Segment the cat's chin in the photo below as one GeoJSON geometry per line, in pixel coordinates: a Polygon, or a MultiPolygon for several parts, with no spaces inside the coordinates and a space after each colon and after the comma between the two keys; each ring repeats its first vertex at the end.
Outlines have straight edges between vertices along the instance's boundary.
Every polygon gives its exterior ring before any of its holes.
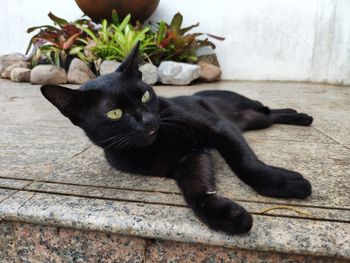
{"type": "Polygon", "coordinates": [[[152,145],[155,141],[157,137],[157,133],[154,133],[150,135],[146,135],[143,140],[143,142],[141,146],[148,146],[152,145]]]}
{"type": "Polygon", "coordinates": [[[152,145],[155,141],[157,137],[157,132],[155,132],[151,134],[146,134],[142,136],[140,136],[134,141],[134,145],[137,147],[146,147],[152,145]]]}

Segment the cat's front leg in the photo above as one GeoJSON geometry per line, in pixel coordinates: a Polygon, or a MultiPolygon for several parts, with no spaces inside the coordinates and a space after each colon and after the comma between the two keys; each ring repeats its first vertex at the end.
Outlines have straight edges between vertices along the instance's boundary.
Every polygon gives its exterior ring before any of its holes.
{"type": "Polygon", "coordinates": [[[301,175],[299,173],[281,168],[270,166],[265,164],[257,158],[243,137],[239,129],[233,124],[225,120],[220,120],[220,121],[210,126],[210,130],[211,134],[210,138],[213,145],[221,154],[232,169],[240,179],[249,185],[260,194],[272,197],[287,198],[305,198],[311,195],[311,184],[301,175]]]}
{"type": "Polygon", "coordinates": [[[241,206],[226,198],[218,196],[215,191],[215,182],[214,178],[212,160],[209,152],[203,151],[199,151],[185,156],[180,162],[173,174],[173,176],[182,192],[186,201],[198,217],[212,229],[219,231],[223,231],[230,234],[235,234],[248,232],[251,229],[253,220],[251,215],[241,206]]]}

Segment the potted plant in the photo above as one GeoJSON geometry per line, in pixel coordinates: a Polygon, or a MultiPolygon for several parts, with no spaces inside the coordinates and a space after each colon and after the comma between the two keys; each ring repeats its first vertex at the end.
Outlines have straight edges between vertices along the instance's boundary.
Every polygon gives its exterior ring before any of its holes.
{"type": "Polygon", "coordinates": [[[75,0],[80,9],[88,16],[96,22],[100,22],[104,19],[111,21],[112,10],[116,10],[120,19],[124,19],[130,13],[132,18],[131,22],[134,23],[137,21],[143,22],[152,15],[152,14],[156,9],[159,3],[159,0],[92,0],[75,0]]]}

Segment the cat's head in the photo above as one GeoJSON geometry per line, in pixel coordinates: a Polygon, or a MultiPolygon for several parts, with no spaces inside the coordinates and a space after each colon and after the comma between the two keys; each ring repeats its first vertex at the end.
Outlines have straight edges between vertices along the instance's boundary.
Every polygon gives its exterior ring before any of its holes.
{"type": "Polygon", "coordinates": [[[158,100],[153,88],[142,81],[142,75],[138,68],[138,54],[139,44],[138,42],[129,55],[122,63],[115,72],[97,78],[84,84],[79,90],[75,90],[53,85],[46,85],[41,87],[42,94],[55,106],[57,107],[62,114],[70,119],[72,123],[82,128],[90,139],[95,143],[105,148],[113,145],[117,147],[144,146],[149,145],[155,140],[159,126],[158,104],[158,100]]]}

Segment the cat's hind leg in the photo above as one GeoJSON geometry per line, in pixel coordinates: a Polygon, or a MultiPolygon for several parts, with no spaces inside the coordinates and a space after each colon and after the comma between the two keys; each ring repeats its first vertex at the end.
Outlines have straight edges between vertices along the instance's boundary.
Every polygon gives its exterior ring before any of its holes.
{"type": "Polygon", "coordinates": [[[274,119],[270,113],[261,112],[254,110],[245,110],[240,112],[235,116],[237,118],[233,122],[237,124],[241,131],[257,130],[262,129],[268,128],[270,126],[274,123],[274,119]]]}
{"type": "Polygon", "coordinates": [[[295,112],[288,113],[278,112],[276,113],[271,113],[271,116],[273,120],[273,123],[282,124],[292,125],[303,126],[309,126],[311,125],[313,121],[313,117],[308,115],[304,113],[293,113],[295,112]]]}
{"type": "Polygon", "coordinates": [[[296,113],[298,112],[294,109],[290,108],[284,108],[280,109],[270,109],[270,112],[273,113],[296,113]]]}
{"type": "Polygon", "coordinates": [[[270,109],[267,107],[261,107],[260,109],[250,110],[246,110],[239,112],[234,122],[237,124],[242,131],[255,130],[267,128],[273,124],[282,124],[302,126],[307,126],[311,125],[313,121],[312,117],[304,113],[298,113],[296,110],[287,108],[285,109],[270,109]]]}
{"type": "Polygon", "coordinates": [[[211,228],[218,231],[223,231],[230,234],[235,234],[248,232],[252,226],[252,216],[241,206],[226,198],[218,196],[215,191],[215,182],[212,162],[210,153],[204,150],[188,154],[182,159],[173,174],[173,176],[182,192],[185,199],[188,204],[199,218],[211,228]]]}

